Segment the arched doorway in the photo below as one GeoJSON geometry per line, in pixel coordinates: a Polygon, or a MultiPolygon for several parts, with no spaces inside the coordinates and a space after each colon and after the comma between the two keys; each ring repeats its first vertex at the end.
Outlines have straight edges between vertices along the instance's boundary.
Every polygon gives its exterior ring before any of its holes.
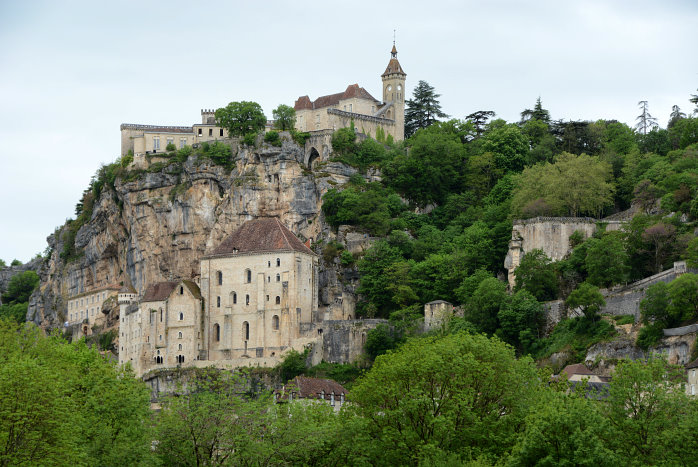
{"type": "Polygon", "coordinates": [[[313,167],[313,163],[321,156],[315,147],[311,147],[310,154],[307,165],[308,169],[312,170],[313,167]]]}

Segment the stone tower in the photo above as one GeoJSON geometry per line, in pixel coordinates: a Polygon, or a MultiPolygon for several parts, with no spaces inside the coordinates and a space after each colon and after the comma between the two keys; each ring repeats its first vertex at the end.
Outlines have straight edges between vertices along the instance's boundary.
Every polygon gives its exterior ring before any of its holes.
{"type": "Polygon", "coordinates": [[[404,140],[404,121],[405,99],[405,84],[406,74],[403,70],[397,58],[397,50],[394,43],[391,53],[391,58],[385,72],[381,75],[383,83],[383,102],[392,107],[384,115],[390,119],[395,119],[396,135],[395,140],[404,140]]]}

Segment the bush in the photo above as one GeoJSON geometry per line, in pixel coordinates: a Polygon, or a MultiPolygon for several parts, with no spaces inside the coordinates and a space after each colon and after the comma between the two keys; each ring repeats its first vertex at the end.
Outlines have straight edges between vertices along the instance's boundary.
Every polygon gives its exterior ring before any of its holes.
{"type": "Polygon", "coordinates": [[[282,143],[278,132],[274,131],[270,131],[266,133],[264,137],[264,141],[274,146],[281,146],[282,143]]]}
{"type": "Polygon", "coordinates": [[[634,324],[635,323],[635,319],[634,315],[628,314],[624,315],[614,316],[613,319],[616,323],[618,325],[634,324]]]}
{"type": "Polygon", "coordinates": [[[293,349],[286,354],[284,358],[279,364],[277,368],[283,381],[286,382],[302,374],[306,371],[306,366],[305,362],[309,352],[308,348],[302,353],[301,353],[293,349]]]}
{"type": "Polygon", "coordinates": [[[176,151],[176,148],[175,144],[170,142],[166,146],[166,151],[171,152],[176,151]]]}
{"type": "Polygon", "coordinates": [[[292,132],[291,130],[291,135],[294,141],[300,146],[304,146],[306,142],[310,137],[310,133],[308,132],[300,132],[293,130],[292,132]]]}
{"type": "Polygon", "coordinates": [[[652,346],[656,345],[663,337],[663,326],[660,324],[654,324],[652,325],[647,325],[642,328],[639,333],[636,341],[636,345],[642,349],[646,351],[652,346]]]}

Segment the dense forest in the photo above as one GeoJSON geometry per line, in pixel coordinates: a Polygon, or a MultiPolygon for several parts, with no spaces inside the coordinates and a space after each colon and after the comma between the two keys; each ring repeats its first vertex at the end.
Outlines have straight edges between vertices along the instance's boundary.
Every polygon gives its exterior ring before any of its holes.
{"type": "MultiPolygon", "coordinates": [[[[359,365],[328,365],[307,369],[302,354],[291,352],[278,371],[284,380],[303,373],[335,377],[350,388],[349,401],[338,415],[323,404],[275,404],[270,394],[245,394],[236,389],[246,374],[202,371],[189,391],[164,399],[158,412],[149,411],[149,391],[129,372],[81,340],[70,344],[57,334],[46,337],[34,327],[0,318],[0,465],[614,465],[690,465],[698,447],[698,402],[683,393],[684,371],[660,359],[618,363],[606,398],[571,389],[534,362],[566,347],[581,355],[591,343],[614,336],[614,324],[598,315],[604,299],[599,289],[651,276],[681,258],[698,267],[698,241],[693,234],[698,213],[698,118],[689,117],[675,105],[665,129],[659,127],[642,100],[636,128],[616,121],[554,121],[539,99],[512,124],[497,118],[493,111],[477,111],[461,119],[446,120],[433,87],[421,81],[408,105],[405,142],[359,137],[352,127],[334,132],[332,160],[360,169],[346,185],[329,190],[323,198],[323,215],[330,226],[350,225],[377,238],[366,254],[354,256],[336,241],[323,244],[322,260],[359,271],[357,316],[388,318],[389,322],[368,334],[365,360],[359,365]],[[586,216],[601,218],[626,211],[633,217],[622,231],[606,232],[601,228],[589,239],[576,232],[570,239],[572,250],[564,260],[553,262],[537,249],[526,254],[517,270],[515,290],[507,291],[503,267],[514,219],[542,216],[586,216]],[[432,333],[418,334],[423,304],[440,298],[462,307],[463,314],[432,333]],[[548,337],[542,333],[543,303],[557,298],[583,311],[583,316],[562,321],[548,337]],[[379,182],[368,182],[367,171],[382,174],[379,182]]],[[[698,320],[698,276],[688,273],[673,282],[650,287],[641,306],[644,325],[638,343],[646,348],[659,340],[662,329],[698,320]]],[[[78,224],[105,183],[112,183],[128,163],[121,161],[101,169],[76,211],[78,224]]],[[[229,151],[220,144],[201,149],[213,160],[229,164],[229,151]]],[[[28,276],[10,295],[19,304],[35,285],[28,276]]],[[[187,159],[189,147],[176,157],[187,159]]]]}

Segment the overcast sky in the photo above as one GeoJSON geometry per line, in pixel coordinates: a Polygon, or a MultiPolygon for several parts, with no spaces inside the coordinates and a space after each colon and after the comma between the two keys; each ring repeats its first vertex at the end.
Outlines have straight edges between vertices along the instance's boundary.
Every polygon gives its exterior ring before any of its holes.
{"type": "Polygon", "coordinates": [[[417,1],[215,2],[129,2],[0,0],[0,257],[8,262],[15,258],[25,262],[47,246],[45,238],[74,213],[74,207],[98,167],[120,156],[119,124],[124,123],[190,125],[200,121],[200,109],[220,107],[237,100],[259,101],[268,117],[279,103],[291,105],[298,96],[307,94],[312,98],[344,90],[348,84],[358,83],[380,99],[380,75],[387,65],[395,28],[399,58],[407,77],[407,88],[410,92],[419,80],[426,80],[440,93],[443,110],[456,119],[478,110],[494,110],[500,118],[513,121],[540,96],[553,119],[576,120],[616,119],[633,126],[639,100],[649,100],[649,110],[665,127],[672,104],[692,111],[688,98],[698,87],[698,1],[581,1],[417,1]]]}

